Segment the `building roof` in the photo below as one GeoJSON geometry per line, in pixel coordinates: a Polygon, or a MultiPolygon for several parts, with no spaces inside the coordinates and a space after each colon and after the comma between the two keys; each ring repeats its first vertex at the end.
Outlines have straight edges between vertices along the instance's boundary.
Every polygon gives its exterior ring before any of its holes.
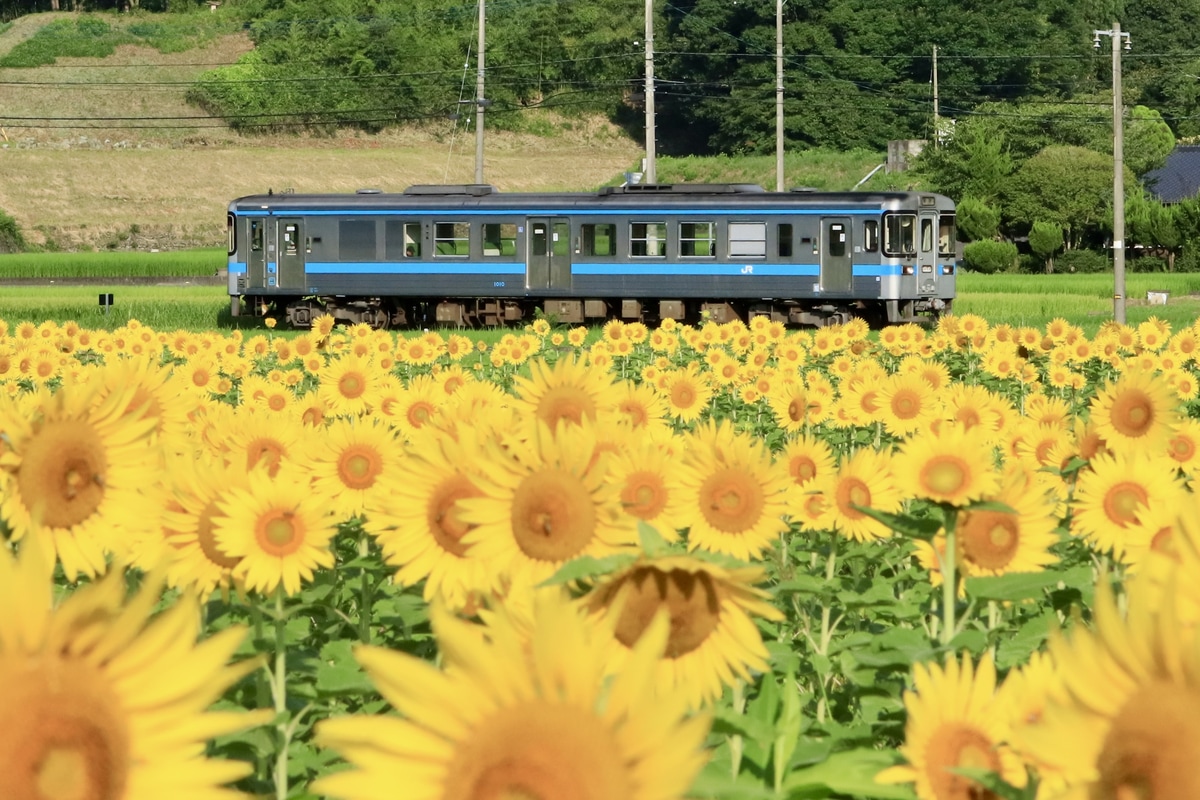
{"type": "Polygon", "coordinates": [[[1155,198],[1164,203],[1172,203],[1197,196],[1200,192],[1200,145],[1178,145],[1168,156],[1163,167],[1149,172],[1143,176],[1143,182],[1155,198]]]}

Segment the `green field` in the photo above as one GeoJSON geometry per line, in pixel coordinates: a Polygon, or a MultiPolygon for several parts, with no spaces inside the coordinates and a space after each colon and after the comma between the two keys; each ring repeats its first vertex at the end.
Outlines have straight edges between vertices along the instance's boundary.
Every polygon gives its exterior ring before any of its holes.
{"type": "MultiPolygon", "coordinates": [[[[127,285],[116,279],[110,284],[93,283],[86,286],[0,285],[0,316],[12,323],[21,321],[72,320],[89,327],[110,330],[134,318],[159,330],[184,329],[194,330],[262,327],[262,320],[251,317],[230,318],[227,291],[223,285],[187,285],[181,281],[167,285],[127,285]],[[106,312],[97,304],[100,292],[113,292],[115,305],[106,312]]],[[[1043,326],[1055,317],[1062,317],[1093,335],[1104,322],[1113,318],[1111,275],[1014,275],[992,276],[965,274],[959,278],[959,296],[955,303],[956,314],[979,314],[994,324],[1043,326]]],[[[1133,325],[1155,316],[1168,322],[1175,330],[1192,324],[1200,315],[1200,274],[1149,275],[1136,274],[1127,276],[1127,321],[1133,325]],[[1152,290],[1169,292],[1167,305],[1148,305],[1145,293],[1152,290]]]]}
{"type": "Polygon", "coordinates": [[[165,252],[111,252],[71,253],[53,252],[6,254],[0,255],[0,279],[33,279],[56,280],[84,278],[188,278],[216,276],[227,263],[226,251],[222,248],[205,248],[192,250],[165,252]]]}

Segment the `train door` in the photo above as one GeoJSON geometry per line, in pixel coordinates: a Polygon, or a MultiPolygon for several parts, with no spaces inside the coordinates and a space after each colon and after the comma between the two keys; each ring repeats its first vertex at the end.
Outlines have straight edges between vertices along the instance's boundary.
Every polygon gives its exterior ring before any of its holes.
{"type": "Polygon", "coordinates": [[[936,210],[923,210],[920,214],[918,222],[918,292],[922,295],[936,294],[938,281],[937,258],[937,236],[939,225],[938,214],[936,210]]]}
{"type": "Polygon", "coordinates": [[[252,217],[246,220],[247,226],[246,236],[247,240],[247,286],[253,288],[266,287],[266,254],[265,247],[267,218],[252,217]]]}
{"type": "Polygon", "coordinates": [[[303,220],[294,218],[280,218],[277,222],[278,240],[278,261],[277,284],[279,288],[290,289],[302,289],[307,285],[305,270],[306,241],[304,237],[303,220]]]}
{"type": "Polygon", "coordinates": [[[570,233],[569,221],[564,218],[529,218],[527,222],[527,267],[526,286],[527,290],[558,289],[569,290],[571,286],[570,233]]]}
{"type": "Polygon", "coordinates": [[[820,249],[820,289],[825,292],[850,292],[852,288],[852,230],[849,218],[822,218],[821,225],[822,245],[820,249]]]}

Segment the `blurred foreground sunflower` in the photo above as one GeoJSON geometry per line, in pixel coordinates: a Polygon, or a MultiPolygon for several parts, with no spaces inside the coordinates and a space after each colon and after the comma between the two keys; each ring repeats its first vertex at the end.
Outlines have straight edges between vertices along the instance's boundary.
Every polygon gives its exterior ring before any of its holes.
{"type": "Polygon", "coordinates": [[[706,759],[702,747],[710,723],[706,715],[688,717],[680,695],[660,695],[646,678],[664,649],[668,633],[665,615],[657,616],[632,653],[628,667],[609,684],[604,681],[607,647],[602,629],[589,625],[573,604],[557,591],[539,595],[534,606],[532,639],[527,642],[505,612],[495,615],[484,631],[435,607],[432,614],[434,630],[451,666],[442,671],[422,659],[385,649],[360,645],[354,653],[384,697],[404,716],[337,717],[317,724],[317,743],[339,752],[354,768],[319,779],[311,789],[320,794],[351,800],[397,797],[398,788],[408,800],[507,798],[575,798],[579,800],[664,800],[682,797],[706,759]]]}
{"type": "Polygon", "coordinates": [[[18,559],[0,547],[0,683],[0,770],[5,798],[102,798],[106,800],[155,800],[168,797],[196,800],[228,800],[239,795],[222,786],[250,774],[251,765],[204,757],[207,740],[269,721],[270,712],[205,712],[226,689],[258,666],[257,660],[227,664],[246,632],[233,627],[197,644],[199,609],[195,599],[185,598],[151,621],[150,614],[160,600],[161,576],[147,580],[137,594],[126,600],[126,578],[121,570],[75,592],[54,608],[52,566],[37,545],[24,547],[18,559]]]}

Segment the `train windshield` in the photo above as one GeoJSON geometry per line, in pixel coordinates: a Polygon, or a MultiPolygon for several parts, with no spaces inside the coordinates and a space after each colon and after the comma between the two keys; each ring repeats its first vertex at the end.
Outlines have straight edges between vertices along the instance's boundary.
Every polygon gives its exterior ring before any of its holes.
{"type": "Polygon", "coordinates": [[[884,226],[883,249],[885,254],[889,256],[905,256],[916,255],[916,214],[902,214],[887,214],[884,218],[884,226]]]}

